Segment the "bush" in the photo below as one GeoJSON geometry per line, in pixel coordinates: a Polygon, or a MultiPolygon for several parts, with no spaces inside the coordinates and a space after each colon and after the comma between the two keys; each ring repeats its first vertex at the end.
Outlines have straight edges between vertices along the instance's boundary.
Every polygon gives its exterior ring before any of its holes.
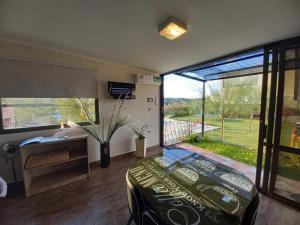
{"type": "Polygon", "coordinates": [[[284,152],[280,153],[279,163],[282,165],[280,166],[282,166],[293,169],[299,169],[300,167],[300,157],[297,155],[292,154],[288,153],[282,153],[284,152]]]}
{"type": "Polygon", "coordinates": [[[192,134],[192,135],[185,137],[183,141],[189,143],[196,143],[200,140],[199,139],[195,134],[192,134]]]}
{"type": "Polygon", "coordinates": [[[167,105],[164,108],[165,115],[171,115],[177,117],[183,116],[187,116],[192,114],[192,110],[193,106],[191,105],[184,104],[178,103],[175,103],[167,105]]]}

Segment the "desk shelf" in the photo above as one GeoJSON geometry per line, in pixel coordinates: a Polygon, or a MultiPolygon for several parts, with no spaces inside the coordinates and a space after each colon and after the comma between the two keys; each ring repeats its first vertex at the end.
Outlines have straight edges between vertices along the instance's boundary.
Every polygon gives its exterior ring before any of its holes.
{"type": "Polygon", "coordinates": [[[53,142],[45,143],[46,142],[23,146],[20,150],[22,166],[22,170],[24,178],[25,191],[27,197],[69,184],[75,182],[89,178],[90,174],[90,171],[88,159],[87,138],[86,136],[83,137],[53,142]],[[58,159],[57,161],[53,160],[48,161],[43,159],[44,155],[46,159],[50,155],[55,157],[56,154],[60,154],[62,153],[67,153],[67,157],[64,156],[62,160],[58,159]],[[31,157],[36,157],[42,161],[37,163],[34,165],[28,165],[28,159],[31,157]]]}
{"type": "Polygon", "coordinates": [[[40,193],[72,183],[78,181],[89,178],[89,174],[87,170],[81,167],[77,167],[79,168],[71,168],[64,170],[59,171],[35,177],[32,180],[28,190],[28,196],[29,196],[40,193]]]}
{"type": "Polygon", "coordinates": [[[48,167],[69,162],[76,160],[87,158],[88,158],[88,155],[81,152],[79,152],[69,151],[69,157],[68,159],[55,162],[51,163],[47,163],[42,165],[34,166],[29,166],[27,165],[28,163],[25,164],[25,168],[23,169],[28,170],[37,169],[45,167],[48,167]]]}

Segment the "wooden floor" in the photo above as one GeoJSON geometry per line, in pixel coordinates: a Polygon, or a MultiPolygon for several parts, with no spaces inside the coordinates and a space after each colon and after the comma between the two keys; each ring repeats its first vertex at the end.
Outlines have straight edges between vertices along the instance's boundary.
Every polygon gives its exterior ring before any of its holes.
{"type": "MultiPolygon", "coordinates": [[[[135,161],[135,156],[133,154],[112,158],[110,168],[101,169],[96,165],[92,167],[90,181],[84,181],[69,185],[62,188],[27,198],[22,195],[14,198],[0,199],[0,224],[3,225],[121,225],[125,225],[129,217],[129,212],[127,206],[127,200],[125,178],[126,169],[135,161]]],[[[283,204],[266,197],[262,196],[259,212],[255,225],[300,225],[300,212],[283,204]]],[[[151,154],[159,154],[161,150],[151,150],[151,154]]]]}

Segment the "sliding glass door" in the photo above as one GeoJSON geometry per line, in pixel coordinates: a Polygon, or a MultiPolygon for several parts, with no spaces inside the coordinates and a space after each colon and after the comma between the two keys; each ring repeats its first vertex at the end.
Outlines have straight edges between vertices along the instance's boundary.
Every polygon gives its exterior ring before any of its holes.
{"type": "Polygon", "coordinates": [[[256,183],[263,192],[293,205],[300,206],[300,41],[296,40],[285,42],[281,42],[276,45],[270,47],[266,47],[265,52],[264,82],[262,98],[263,102],[261,110],[262,110],[260,125],[260,135],[258,157],[258,167],[256,183]]]}
{"type": "Polygon", "coordinates": [[[270,192],[273,194],[286,199],[294,204],[300,204],[300,43],[284,43],[280,45],[279,58],[278,96],[277,100],[275,129],[274,138],[274,153],[272,159],[272,171],[270,181],[270,192]]]}
{"type": "MultiPolygon", "coordinates": [[[[205,84],[209,85],[209,81],[240,76],[256,75],[263,73],[261,95],[258,150],[257,155],[256,186],[262,193],[296,206],[300,207],[300,37],[268,44],[257,50],[239,55],[223,57],[219,60],[197,65],[190,68],[184,68],[172,74],[164,74],[161,89],[161,146],[172,145],[184,140],[193,134],[197,137],[208,129],[204,125],[204,114],[207,119],[210,105],[207,103],[204,111],[205,93],[205,84]],[[192,79],[193,85],[185,85],[184,78],[192,79]]],[[[216,99],[210,91],[205,99],[216,99]]],[[[233,137],[239,139],[243,134],[240,132],[233,137]]],[[[248,138],[245,142],[255,143],[248,138]]],[[[252,92],[258,92],[256,87],[252,92]]],[[[248,98],[238,98],[244,100],[248,98]]],[[[236,106],[239,104],[231,104],[236,106]]]]}

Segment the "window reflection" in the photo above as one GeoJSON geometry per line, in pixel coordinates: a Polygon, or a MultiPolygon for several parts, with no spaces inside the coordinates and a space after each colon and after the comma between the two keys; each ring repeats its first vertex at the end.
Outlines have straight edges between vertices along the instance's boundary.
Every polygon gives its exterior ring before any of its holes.
{"type": "Polygon", "coordinates": [[[282,122],[281,137],[280,144],[286,146],[297,148],[300,148],[300,69],[296,70],[290,70],[285,72],[285,79],[284,92],[283,101],[282,122]]]}

